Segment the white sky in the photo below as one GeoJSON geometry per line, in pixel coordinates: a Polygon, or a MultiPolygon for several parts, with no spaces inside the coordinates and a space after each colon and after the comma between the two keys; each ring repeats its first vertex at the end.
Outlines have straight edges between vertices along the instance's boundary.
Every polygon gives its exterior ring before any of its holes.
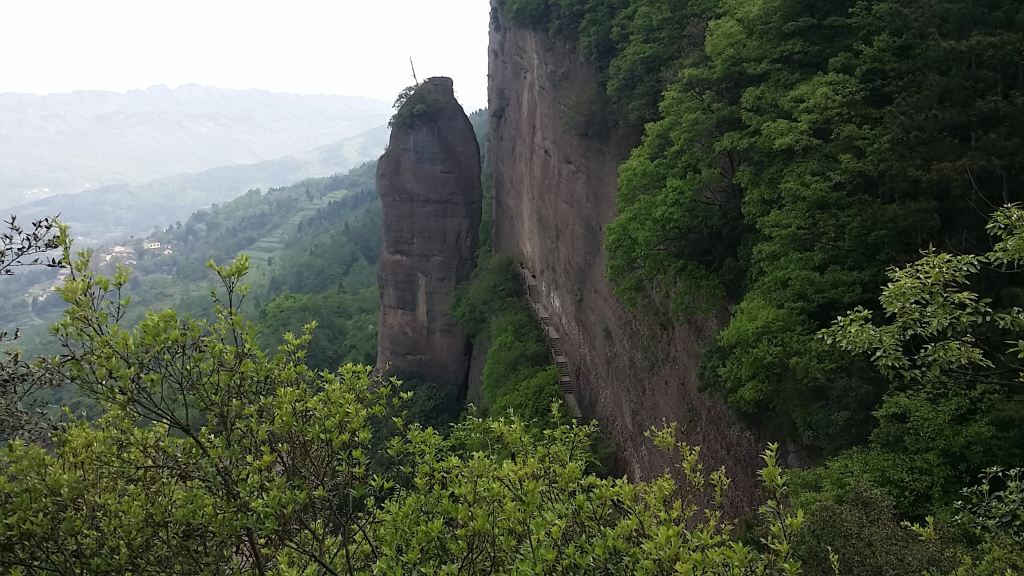
{"type": "Polygon", "coordinates": [[[174,86],[191,83],[238,89],[255,88],[297,93],[346,94],[392,100],[400,89],[412,83],[408,60],[412,55],[420,79],[438,75],[453,76],[458,97],[468,111],[486,106],[488,0],[0,0],[0,92],[54,93],[84,89],[125,90],[160,84],[174,86]]]}

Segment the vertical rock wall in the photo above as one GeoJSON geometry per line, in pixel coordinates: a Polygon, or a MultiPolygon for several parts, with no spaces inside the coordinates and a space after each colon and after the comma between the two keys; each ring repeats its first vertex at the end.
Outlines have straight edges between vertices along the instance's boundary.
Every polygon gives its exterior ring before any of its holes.
{"type": "Polygon", "coordinates": [[[615,296],[606,276],[603,229],[614,217],[618,165],[635,142],[613,144],[606,138],[581,135],[581,127],[573,125],[598,85],[595,71],[579,57],[575,46],[506,24],[492,2],[489,66],[490,143],[495,185],[495,250],[516,257],[535,275],[544,304],[550,310],[566,352],[584,415],[599,420],[618,448],[620,468],[634,479],[650,478],[675,463],[643,436],[647,429],[664,421],[680,423],[686,441],[700,446],[707,467],[725,465],[734,483],[727,507],[736,514],[749,510],[757,500],[756,473],[764,441],[739,421],[718,396],[700,391],[697,371],[701,351],[717,331],[725,315],[689,324],[672,321],[659,311],[627,311],[615,296]]]}
{"type": "Polygon", "coordinates": [[[377,186],[383,205],[383,245],[378,272],[381,305],[377,365],[382,372],[454,387],[458,397],[464,396],[470,356],[470,342],[449,314],[455,286],[469,278],[477,251],[482,199],[479,147],[468,117],[455,99],[451,78],[431,78],[420,85],[398,113],[388,146],[378,165],[377,186]]]}

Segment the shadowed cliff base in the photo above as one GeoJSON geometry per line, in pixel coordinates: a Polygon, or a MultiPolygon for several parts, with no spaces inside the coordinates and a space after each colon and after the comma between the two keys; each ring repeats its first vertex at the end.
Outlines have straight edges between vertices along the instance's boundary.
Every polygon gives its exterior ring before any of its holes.
{"type": "Polygon", "coordinates": [[[451,391],[458,400],[464,399],[470,356],[470,340],[449,314],[455,287],[470,277],[477,253],[482,201],[480,151],[471,123],[454,96],[452,79],[442,77],[425,80],[405,101],[394,117],[389,147],[378,163],[377,182],[383,208],[383,245],[378,271],[381,305],[378,344],[377,368],[384,373],[415,377],[451,391]]]}

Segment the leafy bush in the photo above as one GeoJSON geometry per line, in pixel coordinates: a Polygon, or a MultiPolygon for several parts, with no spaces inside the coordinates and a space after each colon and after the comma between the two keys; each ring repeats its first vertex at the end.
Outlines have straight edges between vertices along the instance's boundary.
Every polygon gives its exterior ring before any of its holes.
{"type": "Polygon", "coordinates": [[[551,413],[551,404],[560,399],[557,371],[553,365],[546,340],[522,295],[522,283],[513,261],[506,257],[484,257],[475,272],[472,280],[459,291],[453,307],[453,314],[466,331],[477,341],[485,339],[489,344],[482,375],[482,393],[488,413],[497,416],[511,411],[518,416],[545,426],[557,421],[551,413]]]}
{"type": "MultiPolygon", "coordinates": [[[[959,513],[955,519],[958,526],[969,530],[972,537],[967,546],[952,551],[959,565],[950,574],[954,576],[1016,576],[1024,572],[1024,515],[1024,469],[1005,470],[994,466],[980,475],[980,483],[963,491],[964,500],[956,503],[959,513]]],[[[925,541],[936,541],[941,533],[936,528],[934,520],[929,517],[926,524],[909,526],[925,541]]]]}
{"type": "Polygon", "coordinates": [[[824,541],[840,542],[835,549],[869,572],[913,569],[918,573],[926,566],[959,574],[1004,574],[1020,568],[1017,554],[1024,542],[1020,470],[1005,472],[995,466],[1024,462],[1024,366],[1020,362],[1024,311],[1017,307],[1002,308],[973,290],[987,266],[1012,275],[1024,262],[1024,211],[1013,204],[997,211],[989,225],[993,248],[981,256],[926,250],[920,259],[904,267],[891,269],[880,299],[883,315],[858,307],[819,334],[821,342],[847,353],[865,357],[891,384],[874,413],[878,423],[866,446],[849,450],[795,477],[799,505],[809,511],[811,548],[821,564],[824,541]],[[920,544],[909,544],[891,525],[896,517],[928,522],[914,530],[925,538],[920,544]],[[980,470],[986,470],[979,485],[969,486],[980,470]],[[939,561],[930,550],[948,551],[939,561]],[[916,551],[900,560],[900,549],[916,551]],[[894,531],[890,536],[867,532],[894,531]],[[843,538],[848,531],[859,536],[843,538]]]}
{"type": "Polygon", "coordinates": [[[58,362],[44,362],[39,367],[74,381],[106,411],[98,421],[72,421],[54,433],[52,450],[15,440],[0,453],[0,564],[17,574],[107,574],[144,573],[217,574],[460,574],[583,573],[636,574],[683,572],[799,574],[792,544],[803,517],[785,507],[786,478],[777,462],[777,446],[768,446],[761,476],[769,500],[760,508],[766,535],[758,548],[738,541],[718,510],[729,484],[722,470],[705,473],[694,448],[677,442],[674,427],[651,431],[654,444],[679,456],[680,484],[669,473],[640,484],[588,474],[591,426],[560,426],[541,432],[517,419],[467,419],[445,437],[430,429],[405,425],[396,382],[375,378],[370,367],[347,365],[336,371],[314,371],[303,362],[310,333],[289,339],[273,357],[259,351],[252,328],[237,310],[248,262],[244,259],[216,271],[222,282],[212,321],[191,320],[172,311],[152,312],[136,327],[122,325],[126,274],[107,279],[89,272],[87,259],[73,264],[73,277],[60,292],[70,305],[56,331],[64,347],[58,362]],[[692,501],[714,501],[715,508],[699,511],[692,501]]]}
{"type": "Polygon", "coordinates": [[[430,88],[428,84],[430,80],[423,83],[408,87],[399,94],[395,104],[397,110],[388,123],[390,128],[402,128],[411,126],[418,122],[424,122],[435,116],[441,109],[444,103],[430,88]]]}
{"type": "Polygon", "coordinates": [[[983,255],[951,254],[929,249],[919,260],[907,266],[890,270],[880,301],[884,316],[878,317],[866,308],[856,308],[820,334],[822,341],[852,355],[864,356],[889,381],[891,386],[874,413],[879,425],[872,433],[866,450],[841,455],[827,467],[853,467],[837,476],[844,478],[868,478],[894,496],[903,515],[920,518],[937,506],[946,505],[978,471],[999,464],[1024,462],[1024,392],[1019,388],[1024,375],[1019,343],[1024,332],[1024,312],[1019,308],[998,309],[971,288],[983,266],[997,266],[1009,272],[1020,268],[1024,258],[1019,242],[1024,235],[1024,214],[1018,206],[1008,206],[995,214],[989,226],[995,248],[983,255]]]}
{"type": "Polygon", "coordinates": [[[807,521],[798,539],[797,548],[806,574],[829,575],[833,573],[831,553],[839,559],[840,571],[844,576],[872,576],[883,574],[894,576],[919,576],[930,569],[943,573],[953,568],[955,561],[947,555],[948,542],[924,541],[901,524],[892,501],[884,492],[867,484],[855,484],[841,499],[812,502],[798,500],[802,508],[807,511],[807,521]]]}
{"type": "Polygon", "coordinates": [[[282,294],[267,304],[260,314],[260,344],[265,349],[272,350],[284,343],[283,334],[290,333],[299,334],[303,327],[311,323],[317,324],[308,347],[306,361],[311,368],[332,370],[347,363],[371,364],[376,358],[376,341],[379,307],[376,289],[369,288],[355,293],[329,291],[317,294],[282,294]]]}
{"type": "Polygon", "coordinates": [[[448,432],[451,426],[459,421],[465,410],[464,403],[454,388],[448,384],[440,386],[432,382],[411,378],[403,378],[399,387],[401,392],[412,395],[403,402],[404,418],[407,423],[414,423],[425,428],[431,428],[443,434],[448,432]]]}
{"type": "Polygon", "coordinates": [[[480,260],[470,282],[460,288],[454,299],[452,313],[462,328],[472,337],[482,335],[496,317],[510,311],[523,307],[520,301],[523,297],[522,283],[513,260],[504,256],[485,257],[480,260]]]}

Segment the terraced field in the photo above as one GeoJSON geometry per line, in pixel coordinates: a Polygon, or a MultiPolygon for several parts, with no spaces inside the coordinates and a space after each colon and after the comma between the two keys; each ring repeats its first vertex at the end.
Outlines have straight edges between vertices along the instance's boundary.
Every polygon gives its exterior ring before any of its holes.
{"type": "Polygon", "coordinates": [[[269,269],[269,264],[273,258],[278,257],[285,247],[290,236],[297,233],[297,229],[300,222],[315,214],[317,210],[333,201],[338,200],[349,194],[349,190],[338,190],[309,202],[304,203],[300,210],[276,229],[240,252],[249,255],[251,261],[250,275],[253,281],[263,280],[269,269]]]}

